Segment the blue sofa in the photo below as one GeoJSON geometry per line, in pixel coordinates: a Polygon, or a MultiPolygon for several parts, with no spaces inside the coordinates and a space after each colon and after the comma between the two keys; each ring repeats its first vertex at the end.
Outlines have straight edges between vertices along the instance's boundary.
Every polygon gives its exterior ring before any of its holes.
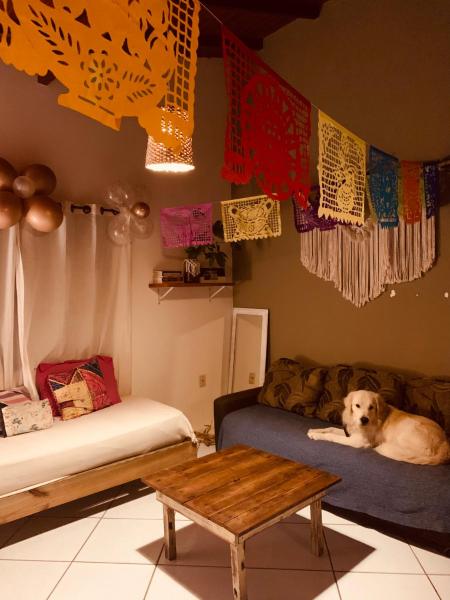
{"type": "Polygon", "coordinates": [[[343,480],[331,489],[326,497],[326,507],[331,511],[404,540],[439,552],[450,556],[450,465],[432,466],[421,466],[395,461],[381,456],[371,449],[357,449],[328,442],[310,440],[306,434],[308,428],[327,427],[330,423],[314,418],[308,418],[292,412],[257,403],[260,387],[224,396],[215,400],[215,425],[217,449],[223,449],[236,444],[244,444],[276,454],[298,462],[308,464],[341,476],[343,480]]]}

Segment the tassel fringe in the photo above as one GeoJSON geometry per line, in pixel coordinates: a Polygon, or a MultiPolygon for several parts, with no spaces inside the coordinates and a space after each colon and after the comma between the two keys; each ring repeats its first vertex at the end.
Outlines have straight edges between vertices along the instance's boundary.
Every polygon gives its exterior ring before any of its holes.
{"type": "Polygon", "coordinates": [[[303,265],[308,271],[327,281],[332,281],[343,297],[360,308],[384,292],[387,284],[406,282],[419,278],[433,266],[436,256],[435,231],[435,216],[428,218],[423,213],[421,221],[413,224],[406,224],[401,219],[398,228],[383,228],[368,219],[362,228],[345,227],[338,225],[334,230],[326,231],[315,229],[300,236],[301,242],[300,258],[303,265]]]}

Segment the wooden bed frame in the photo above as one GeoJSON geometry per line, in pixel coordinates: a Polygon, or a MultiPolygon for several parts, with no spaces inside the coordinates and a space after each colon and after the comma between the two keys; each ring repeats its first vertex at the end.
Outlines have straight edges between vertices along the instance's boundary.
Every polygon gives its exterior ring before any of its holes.
{"type": "Polygon", "coordinates": [[[56,481],[38,486],[28,490],[0,497],[0,525],[41,511],[62,504],[135,480],[144,478],[154,472],[196,458],[197,454],[197,446],[190,441],[180,443],[143,454],[100,466],[74,475],[68,476],[56,481]]]}

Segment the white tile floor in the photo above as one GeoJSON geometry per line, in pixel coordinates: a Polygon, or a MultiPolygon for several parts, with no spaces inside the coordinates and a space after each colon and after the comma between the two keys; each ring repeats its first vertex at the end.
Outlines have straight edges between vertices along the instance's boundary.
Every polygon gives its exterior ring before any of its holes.
{"type": "MultiPolygon", "coordinates": [[[[9,600],[232,600],[229,552],[226,544],[183,517],[177,517],[177,560],[168,564],[163,555],[162,509],[152,493],[138,482],[60,507],[0,528],[0,599],[9,600]]],[[[320,560],[309,553],[308,509],[254,537],[247,543],[247,555],[249,600],[450,600],[450,559],[408,545],[323,511],[327,549],[320,560]]]]}

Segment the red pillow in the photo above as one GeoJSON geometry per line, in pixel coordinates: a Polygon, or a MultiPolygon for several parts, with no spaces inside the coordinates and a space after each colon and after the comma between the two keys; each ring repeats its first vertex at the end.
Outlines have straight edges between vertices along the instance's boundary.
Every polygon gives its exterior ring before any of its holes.
{"type": "Polygon", "coordinates": [[[96,358],[102,371],[110,405],[116,404],[121,402],[114,371],[114,367],[112,358],[107,356],[98,355],[88,359],[78,360],[70,360],[59,363],[40,363],[36,370],[36,385],[41,399],[48,398],[50,402],[54,416],[61,416],[58,405],[54,398],[47,380],[49,375],[56,375],[78,367],[96,358]]]}

